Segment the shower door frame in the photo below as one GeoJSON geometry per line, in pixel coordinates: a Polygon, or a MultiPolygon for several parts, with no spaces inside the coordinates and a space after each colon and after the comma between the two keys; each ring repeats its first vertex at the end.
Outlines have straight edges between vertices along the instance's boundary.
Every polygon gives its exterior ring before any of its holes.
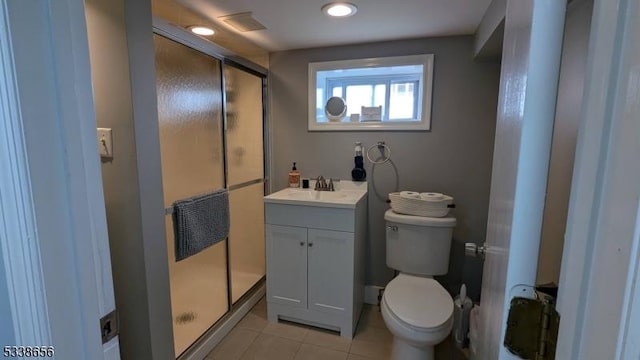
{"type": "MultiPolygon", "coordinates": [[[[153,16],[153,33],[219,60],[222,88],[222,108],[223,116],[222,145],[224,176],[223,187],[230,191],[242,188],[263,182],[263,194],[267,194],[269,190],[269,166],[268,162],[269,156],[268,117],[267,80],[268,70],[261,66],[237,55],[233,52],[201,38],[160,18],[153,16]],[[227,145],[227,104],[225,72],[225,64],[256,76],[262,79],[263,160],[263,179],[255,179],[229,186],[228,182],[227,145]]],[[[224,315],[216,321],[193,343],[181,354],[176,359],[181,360],[187,360],[209,352],[231,329],[230,327],[222,334],[211,341],[219,325],[230,319],[235,311],[243,307],[251,296],[264,287],[266,274],[241,296],[234,303],[232,297],[231,269],[230,256],[230,241],[228,237],[225,246],[227,291],[227,298],[228,308],[224,315]]],[[[166,214],[170,209],[165,209],[166,214]]]]}
{"type": "MultiPolygon", "coordinates": [[[[251,64],[256,67],[260,66],[243,59],[244,63],[238,58],[225,57],[221,62],[221,69],[223,96],[223,142],[224,180],[225,186],[231,196],[231,191],[244,188],[261,183],[263,184],[263,196],[268,193],[267,184],[267,147],[268,134],[267,129],[267,113],[266,109],[267,99],[267,70],[260,67],[264,72],[249,66],[251,64]],[[262,110],[263,168],[262,179],[254,179],[233,185],[228,184],[229,173],[228,169],[227,152],[228,147],[227,130],[227,86],[225,72],[225,65],[244,71],[261,79],[262,84],[262,110]]],[[[234,306],[231,270],[230,241],[228,237],[226,244],[227,274],[227,280],[229,311],[230,313],[238,306],[234,306]]],[[[257,282],[235,301],[236,304],[242,304],[244,299],[258,287],[265,282],[266,276],[266,262],[265,265],[265,274],[257,282]]]]}

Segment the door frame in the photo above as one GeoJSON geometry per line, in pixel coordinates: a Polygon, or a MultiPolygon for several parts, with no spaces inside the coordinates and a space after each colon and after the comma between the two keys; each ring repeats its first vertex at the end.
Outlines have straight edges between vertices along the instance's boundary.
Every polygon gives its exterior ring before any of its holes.
{"type": "MultiPolygon", "coordinates": [[[[49,44],[50,48],[36,47],[41,51],[49,51],[47,74],[64,80],[49,92],[30,93],[30,97],[19,97],[26,87],[23,73],[13,67],[3,66],[2,93],[4,103],[1,109],[6,120],[0,130],[0,137],[11,146],[11,152],[3,152],[0,161],[11,161],[16,164],[7,175],[12,177],[12,188],[5,182],[0,183],[3,228],[1,264],[6,276],[0,279],[0,304],[5,312],[9,308],[13,321],[13,332],[0,334],[25,343],[45,345],[50,338],[54,339],[57,353],[66,358],[91,358],[102,351],[98,328],[93,319],[79,315],[77,321],[55,321],[63,312],[98,315],[99,301],[96,292],[95,260],[89,242],[78,241],[82,234],[95,238],[97,229],[84,222],[88,209],[97,210],[95,191],[101,192],[100,182],[88,182],[87,164],[95,160],[96,152],[92,139],[84,129],[80,137],[69,136],[82,129],[83,119],[92,116],[91,84],[83,4],[81,0],[60,0],[43,2],[0,0],[0,36],[6,37],[11,24],[32,24],[33,14],[26,11],[7,17],[8,4],[37,12],[47,11],[53,31],[11,33],[12,45],[2,42],[0,54],[4,66],[12,56],[17,64],[18,54],[10,52],[19,43],[49,44]],[[62,138],[51,137],[49,143],[31,143],[25,139],[22,125],[33,115],[20,112],[18,106],[40,110],[44,99],[58,106],[58,121],[51,126],[66,135],[61,147],[62,138]],[[67,174],[66,182],[54,181],[46,175],[46,161],[40,161],[27,168],[27,155],[37,149],[50,152],[49,160],[59,156],[68,161],[80,161],[86,168],[75,168],[67,174]],[[51,220],[59,213],[67,217],[68,231],[75,236],[66,240],[64,251],[43,251],[43,238],[51,235],[42,232],[39,223],[51,220]],[[50,193],[60,190],[66,193],[71,186],[80,193],[85,201],[68,200],[73,206],[66,211],[36,188],[48,188],[50,193]],[[46,292],[46,298],[27,296],[44,289],[69,289],[74,289],[64,298],[53,291],[46,292]],[[9,199],[10,195],[22,200],[23,209],[16,209],[9,199]],[[9,249],[10,236],[26,240],[9,249]],[[76,95],[75,99],[58,96],[66,91],[76,95]],[[63,270],[47,267],[55,263],[66,265],[63,270]],[[8,224],[25,224],[22,228],[7,229],[8,224]],[[13,253],[21,253],[24,258],[12,257],[13,253]],[[33,330],[24,326],[33,323],[33,330]]],[[[633,104],[620,101],[621,93],[609,94],[610,89],[619,89],[619,80],[634,74],[632,69],[619,66],[638,59],[638,54],[625,51],[633,46],[632,41],[627,42],[618,36],[638,36],[638,19],[633,17],[639,6],[639,0],[613,0],[595,2],[590,45],[582,124],[576,155],[558,306],[562,314],[561,325],[570,332],[561,331],[558,350],[566,349],[567,359],[574,359],[588,344],[580,343],[581,334],[578,330],[592,295],[587,290],[596,284],[592,273],[584,272],[586,258],[599,260],[593,246],[607,240],[591,236],[591,242],[582,241],[591,229],[590,222],[599,206],[596,185],[607,167],[608,159],[600,157],[617,144],[606,142],[609,126],[605,121],[614,110],[629,109],[633,104]],[[620,75],[619,71],[626,71],[626,77],[620,75]]],[[[638,312],[639,302],[632,289],[638,289],[638,265],[640,256],[635,256],[630,263],[625,294],[615,294],[626,300],[628,313],[638,312]]],[[[633,241],[637,255],[638,234],[628,241],[633,241]]],[[[637,324],[624,324],[626,329],[639,329],[637,324]]]]}
{"type": "Polygon", "coordinates": [[[6,277],[0,278],[0,287],[7,285],[5,309],[12,314],[14,336],[2,345],[41,346],[55,346],[55,357],[69,359],[120,359],[118,337],[103,345],[99,318],[115,309],[102,183],[96,142],[97,137],[84,6],[83,0],[29,1],[0,0],[0,51],[2,66],[2,109],[4,126],[0,127],[0,136],[6,145],[0,160],[12,169],[5,174],[10,181],[2,181],[0,188],[0,203],[2,214],[1,261],[6,277]],[[39,28],[34,31],[34,22],[39,28]]]}
{"type": "Polygon", "coordinates": [[[578,137],[558,296],[558,310],[561,315],[557,354],[558,359],[580,359],[589,354],[597,354],[598,358],[631,359],[632,352],[637,357],[640,352],[640,344],[627,342],[629,336],[636,339],[640,334],[640,252],[640,208],[638,202],[638,185],[633,190],[635,196],[613,208],[607,205],[606,197],[629,197],[629,188],[611,186],[621,175],[620,160],[626,163],[625,176],[638,176],[638,138],[623,137],[620,129],[638,129],[637,120],[640,109],[639,76],[637,68],[640,64],[640,49],[636,44],[640,39],[640,20],[635,16],[640,10],[640,0],[595,1],[592,21],[581,120],[578,137]],[[615,232],[615,239],[603,234],[614,226],[605,217],[614,212],[622,223],[614,225],[628,230],[615,232]],[[623,307],[621,314],[611,314],[605,303],[621,303],[623,307]],[[606,292],[606,301],[599,294],[612,287],[613,282],[625,291],[606,292]],[[628,256],[612,255],[610,248],[628,251],[628,256]],[[595,326],[589,326],[590,319],[607,319],[595,326]],[[607,351],[603,358],[599,352],[607,351]]]}
{"type": "Polygon", "coordinates": [[[36,221],[27,161],[27,155],[23,133],[22,119],[16,71],[14,67],[13,50],[10,45],[10,29],[8,19],[7,0],[2,0],[0,4],[0,74],[5,81],[0,82],[0,111],[3,121],[0,125],[0,168],[10,170],[0,172],[0,215],[3,227],[0,232],[0,295],[3,318],[11,319],[12,328],[3,326],[0,330],[0,343],[8,345],[33,344],[51,345],[51,334],[47,304],[45,300],[44,276],[40,259],[39,235],[35,226],[36,221]]]}

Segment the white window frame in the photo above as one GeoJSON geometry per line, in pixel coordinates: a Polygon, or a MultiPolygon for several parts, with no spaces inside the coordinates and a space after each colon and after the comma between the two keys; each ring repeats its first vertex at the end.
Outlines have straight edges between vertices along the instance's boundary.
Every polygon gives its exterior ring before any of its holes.
{"type": "Polygon", "coordinates": [[[431,120],[431,110],[433,79],[433,68],[434,54],[428,54],[360,59],[308,63],[308,131],[366,131],[377,130],[381,131],[392,130],[412,130],[421,131],[430,130],[431,120]],[[319,122],[316,116],[316,86],[317,72],[341,69],[347,69],[373,67],[402,66],[405,65],[424,65],[424,70],[422,76],[422,82],[423,86],[418,89],[418,100],[420,118],[407,121],[401,121],[397,120],[376,122],[319,122]]]}

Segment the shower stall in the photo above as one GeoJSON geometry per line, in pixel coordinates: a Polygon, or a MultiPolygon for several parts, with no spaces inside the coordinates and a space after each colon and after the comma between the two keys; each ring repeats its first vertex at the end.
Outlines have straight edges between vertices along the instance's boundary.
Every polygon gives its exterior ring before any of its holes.
{"type": "Polygon", "coordinates": [[[169,266],[175,354],[179,356],[218,322],[243,302],[243,297],[262,283],[265,273],[264,213],[263,198],[265,191],[265,74],[226,58],[202,46],[194,48],[191,43],[155,30],[154,38],[157,86],[160,146],[169,266]],[[225,187],[229,192],[230,231],[228,238],[184,260],[175,262],[174,231],[171,210],[175,201],[210,192],[225,187]]]}

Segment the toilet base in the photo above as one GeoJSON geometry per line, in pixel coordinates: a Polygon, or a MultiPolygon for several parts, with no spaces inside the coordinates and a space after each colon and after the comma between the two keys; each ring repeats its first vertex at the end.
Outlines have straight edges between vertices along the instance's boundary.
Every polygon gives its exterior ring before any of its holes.
{"type": "Polygon", "coordinates": [[[434,360],[434,346],[427,346],[417,347],[413,345],[394,336],[393,341],[392,349],[392,353],[391,360],[434,360]]]}

